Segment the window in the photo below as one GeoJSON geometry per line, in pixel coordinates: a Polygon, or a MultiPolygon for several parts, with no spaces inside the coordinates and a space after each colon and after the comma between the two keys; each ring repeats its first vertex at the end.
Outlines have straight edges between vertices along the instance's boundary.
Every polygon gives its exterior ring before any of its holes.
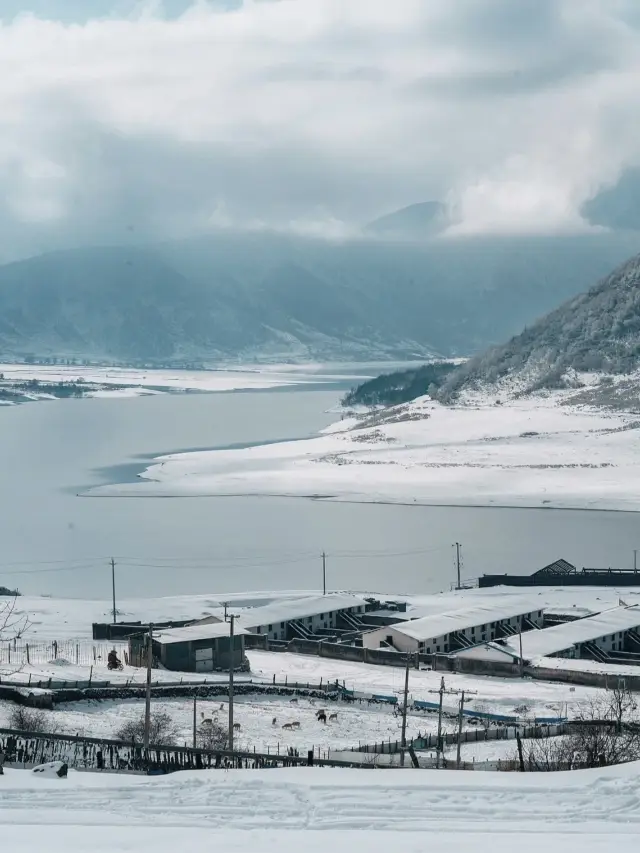
{"type": "Polygon", "coordinates": [[[320,621],[321,620],[324,619],[324,615],[322,612],[319,616],[320,621]]]}
{"type": "Polygon", "coordinates": [[[281,622],[280,626],[282,630],[283,629],[285,628],[285,622],[281,622]]]}
{"type": "Polygon", "coordinates": [[[431,647],[427,647],[426,652],[428,654],[432,653],[431,652],[431,647]]]}
{"type": "Polygon", "coordinates": [[[268,627],[268,631],[271,632],[273,630],[273,626],[270,624],[268,627]]]}
{"type": "Polygon", "coordinates": [[[439,654],[440,650],[440,646],[438,645],[436,648],[436,652],[438,652],[439,654]]]}
{"type": "Polygon", "coordinates": [[[393,636],[391,635],[387,635],[386,638],[386,642],[390,645],[394,644],[393,643],[393,636]]]}

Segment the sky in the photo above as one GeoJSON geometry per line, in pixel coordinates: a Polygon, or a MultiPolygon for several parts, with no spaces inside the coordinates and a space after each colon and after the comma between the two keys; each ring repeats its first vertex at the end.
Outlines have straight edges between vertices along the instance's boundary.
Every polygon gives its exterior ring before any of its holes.
{"type": "Polygon", "coordinates": [[[356,234],[364,222],[405,205],[437,198],[448,205],[451,235],[573,233],[590,229],[580,212],[584,203],[640,165],[640,3],[636,0],[244,0],[138,2],[134,0],[0,0],[0,258],[70,245],[179,237],[221,227],[269,228],[335,238],[356,234]]]}

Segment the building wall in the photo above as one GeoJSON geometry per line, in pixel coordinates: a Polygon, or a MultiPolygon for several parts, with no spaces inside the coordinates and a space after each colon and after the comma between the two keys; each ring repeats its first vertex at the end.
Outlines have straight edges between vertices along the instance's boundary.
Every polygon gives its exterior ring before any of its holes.
{"type": "Polygon", "coordinates": [[[244,635],[235,635],[234,640],[234,652],[232,656],[230,652],[230,638],[225,637],[175,643],[159,644],[154,644],[154,650],[158,655],[162,664],[169,670],[189,672],[205,672],[217,669],[229,670],[232,658],[234,669],[242,665],[244,658],[244,635]]]}

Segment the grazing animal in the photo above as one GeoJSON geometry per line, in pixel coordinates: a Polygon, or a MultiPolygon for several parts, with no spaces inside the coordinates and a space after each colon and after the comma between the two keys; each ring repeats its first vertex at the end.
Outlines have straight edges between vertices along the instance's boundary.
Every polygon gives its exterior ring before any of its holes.
{"type": "Polygon", "coordinates": [[[285,729],[290,730],[293,728],[293,724],[291,723],[285,723],[284,725],[283,723],[282,729],[285,729]]]}
{"type": "Polygon", "coordinates": [[[277,719],[275,716],[272,720],[272,726],[278,725],[277,724],[277,719]]]}
{"type": "Polygon", "coordinates": [[[290,699],[290,703],[298,703],[298,698],[296,697],[290,699]]]}
{"type": "Polygon", "coordinates": [[[224,710],[224,705],[225,704],[221,703],[219,710],[222,711],[224,710]]]}
{"type": "Polygon", "coordinates": [[[329,721],[338,721],[338,714],[336,713],[332,713],[329,717],[329,721]]]}
{"type": "Polygon", "coordinates": [[[299,721],[293,721],[291,724],[292,729],[300,729],[301,727],[301,725],[299,721]]]}
{"type": "Polygon", "coordinates": [[[326,714],[324,710],[321,710],[316,713],[317,720],[322,723],[326,724],[327,720],[326,714]]]}
{"type": "Polygon", "coordinates": [[[237,731],[241,730],[241,724],[239,723],[235,723],[233,724],[233,728],[236,732],[237,731]]]}
{"type": "Polygon", "coordinates": [[[212,719],[210,718],[205,718],[204,712],[201,712],[201,726],[207,727],[212,725],[212,719]]]}

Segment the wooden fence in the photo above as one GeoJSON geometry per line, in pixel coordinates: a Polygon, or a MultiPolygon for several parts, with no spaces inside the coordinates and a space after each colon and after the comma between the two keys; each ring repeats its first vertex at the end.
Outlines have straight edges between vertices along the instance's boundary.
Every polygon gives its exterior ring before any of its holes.
{"type": "Polygon", "coordinates": [[[122,643],[100,643],[81,641],[71,641],[67,640],[37,643],[29,642],[22,643],[12,642],[0,644],[0,664],[12,667],[18,667],[28,664],[41,664],[54,663],[58,665],[65,663],[88,666],[106,662],[108,654],[114,647],[122,660],[128,646],[122,643]]]}
{"type": "Polygon", "coordinates": [[[0,729],[0,750],[5,756],[5,765],[23,768],[54,761],[63,761],[72,769],[159,774],[191,769],[248,769],[289,766],[372,767],[370,761],[361,762],[357,759],[346,760],[316,757],[312,751],[301,756],[283,752],[264,753],[253,751],[206,750],[170,745],[151,747],[145,750],[141,745],[114,740],[47,733],[32,733],[9,729],[0,729]]]}

